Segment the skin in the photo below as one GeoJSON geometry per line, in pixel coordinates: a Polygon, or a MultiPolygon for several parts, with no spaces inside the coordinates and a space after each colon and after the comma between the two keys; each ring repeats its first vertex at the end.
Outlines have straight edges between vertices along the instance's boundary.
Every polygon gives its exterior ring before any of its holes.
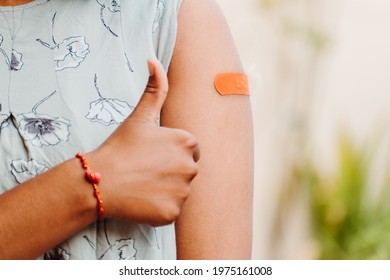
{"type": "Polygon", "coordinates": [[[250,100],[248,96],[221,96],[214,90],[213,81],[217,73],[226,72],[244,72],[229,30],[218,5],[212,0],[186,0],[182,5],[179,16],[178,36],[175,50],[169,73],[170,90],[162,112],[161,125],[184,129],[197,136],[203,157],[199,163],[199,173],[192,183],[190,196],[184,205],[176,223],[177,243],[177,255],[179,259],[251,259],[252,225],[253,154],[253,142],[250,100]]]}
{"type": "MultiPolygon", "coordinates": [[[[102,174],[102,180],[99,184],[106,217],[143,223],[159,226],[175,222],[177,238],[177,254],[179,259],[249,259],[251,255],[252,225],[253,147],[251,110],[249,96],[219,96],[212,85],[216,74],[222,72],[243,72],[242,67],[225,21],[214,0],[185,0],[180,11],[177,43],[168,75],[169,83],[169,93],[166,73],[157,61],[149,61],[150,78],[144,94],[132,115],[99,147],[86,155],[89,165],[102,174]],[[161,110],[161,128],[156,125],[161,110]],[[199,161],[199,145],[202,150],[202,159],[199,161]],[[134,154],[131,158],[122,157],[125,154],[134,154]]],[[[0,259],[35,259],[97,219],[96,202],[91,185],[84,180],[84,172],[78,159],[71,159],[1,195],[0,200],[0,259]],[[14,243],[15,235],[20,242],[14,243]],[[52,204],[59,206],[53,210],[52,204]]],[[[30,1],[0,1],[0,5],[19,5],[30,1]]]]}
{"type": "MultiPolygon", "coordinates": [[[[142,98],[134,111],[100,147],[85,156],[90,166],[101,173],[102,179],[99,185],[105,211],[105,217],[122,220],[126,220],[158,226],[172,223],[178,216],[183,203],[189,195],[190,183],[197,173],[197,162],[199,158],[199,151],[196,138],[189,133],[182,130],[157,126],[157,118],[167,94],[168,84],[162,65],[156,61],[149,61],[149,67],[151,76],[142,98]],[[131,159],[126,158],[127,153],[134,155],[131,159]],[[167,164],[166,158],[170,159],[167,164]]],[[[65,162],[1,195],[0,200],[0,259],[27,259],[36,258],[96,220],[97,216],[96,200],[93,194],[92,186],[84,178],[84,171],[79,160],[75,158],[65,162]],[[16,235],[18,242],[14,242],[16,235]]]]}

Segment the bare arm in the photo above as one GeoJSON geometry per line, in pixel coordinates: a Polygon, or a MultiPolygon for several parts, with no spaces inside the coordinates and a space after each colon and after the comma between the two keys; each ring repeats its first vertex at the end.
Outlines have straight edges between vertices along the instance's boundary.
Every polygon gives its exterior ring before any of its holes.
{"type": "MultiPolygon", "coordinates": [[[[151,76],[145,92],[133,113],[99,148],[87,154],[87,159],[91,168],[102,173],[102,180],[99,184],[107,217],[154,225],[165,225],[173,222],[179,214],[182,205],[189,193],[189,184],[197,172],[196,162],[199,157],[196,139],[188,133],[180,130],[158,127],[156,123],[161,108],[165,100],[168,85],[162,65],[158,63],[149,63],[151,76]],[[165,158],[170,158],[169,164],[165,163],[165,158]]],[[[91,184],[84,180],[84,172],[78,159],[71,159],[0,196],[0,259],[25,259],[36,258],[94,221],[97,217],[96,201],[91,184]]]]}
{"type": "Polygon", "coordinates": [[[252,228],[253,150],[253,142],[250,100],[248,96],[221,96],[215,91],[213,82],[216,74],[223,72],[243,72],[242,67],[229,31],[222,14],[214,0],[185,0],[180,10],[178,36],[173,58],[168,75],[170,84],[170,89],[167,100],[163,108],[161,120],[164,126],[182,128],[197,136],[202,154],[202,158],[199,163],[199,174],[192,183],[191,192],[176,223],[178,259],[247,259],[251,257],[252,228]]]}
{"type": "Polygon", "coordinates": [[[0,196],[0,259],[25,259],[36,258],[45,251],[50,249],[85,226],[94,221],[96,217],[96,201],[87,182],[83,180],[83,171],[79,162],[73,159],[23,184],[0,196]]]}

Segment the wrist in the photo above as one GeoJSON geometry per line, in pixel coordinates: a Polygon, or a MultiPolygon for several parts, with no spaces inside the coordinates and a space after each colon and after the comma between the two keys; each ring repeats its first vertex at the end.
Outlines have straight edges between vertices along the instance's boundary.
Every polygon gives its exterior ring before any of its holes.
{"type": "Polygon", "coordinates": [[[74,195],[72,200],[70,203],[74,204],[79,205],[80,213],[78,214],[85,215],[90,220],[92,221],[97,219],[97,204],[93,189],[90,182],[85,179],[85,171],[82,167],[79,159],[73,158],[67,162],[68,168],[71,169],[70,174],[73,174],[74,178],[72,181],[74,182],[73,188],[73,193],[74,195]]]}
{"type": "MultiPolygon", "coordinates": [[[[85,179],[86,183],[91,187],[92,196],[95,200],[95,209],[98,214],[99,210],[98,211],[99,204],[99,199],[101,200],[102,206],[104,209],[104,218],[113,217],[111,210],[110,203],[110,190],[112,183],[112,176],[111,171],[112,164],[110,154],[109,152],[105,152],[102,148],[99,148],[84,155],[87,160],[89,167],[100,175],[100,179],[97,185],[99,198],[97,198],[96,193],[94,189],[94,185],[86,179],[85,179]]],[[[85,172],[84,173],[84,178],[85,178],[85,172]]]]}
{"type": "Polygon", "coordinates": [[[86,157],[81,153],[79,152],[74,156],[80,160],[81,165],[85,172],[84,179],[90,183],[92,187],[94,192],[94,196],[96,199],[98,220],[102,220],[104,216],[104,211],[103,202],[101,198],[99,186],[98,186],[100,182],[101,178],[101,174],[99,172],[95,171],[89,167],[88,161],[86,157]]]}

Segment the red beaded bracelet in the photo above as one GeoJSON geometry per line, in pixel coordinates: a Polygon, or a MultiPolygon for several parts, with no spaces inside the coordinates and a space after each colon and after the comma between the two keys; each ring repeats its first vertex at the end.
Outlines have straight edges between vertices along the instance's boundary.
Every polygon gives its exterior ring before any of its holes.
{"type": "Polygon", "coordinates": [[[85,179],[92,184],[94,190],[94,194],[97,200],[97,206],[98,220],[102,220],[104,215],[103,202],[101,198],[100,193],[98,186],[97,186],[101,179],[101,177],[100,173],[94,171],[89,168],[86,158],[82,153],[77,153],[75,158],[79,158],[82,164],[82,166],[85,171],[85,179]]]}

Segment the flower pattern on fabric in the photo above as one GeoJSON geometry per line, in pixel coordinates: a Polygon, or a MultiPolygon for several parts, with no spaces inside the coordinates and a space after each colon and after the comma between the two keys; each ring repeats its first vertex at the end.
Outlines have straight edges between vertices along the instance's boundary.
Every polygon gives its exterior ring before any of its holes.
{"type": "MultiPolygon", "coordinates": [[[[4,114],[0,114],[0,129],[4,129],[5,127],[9,126],[9,120],[8,122],[9,115],[4,114]]],[[[0,113],[3,110],[2,105],[0,102],[0,113]]]]}
{"type": "Polygon", "coordinates": [[[157,31],[160,28],[162,16],[163,16],[165,8],[165,4],[162,0],[158,0],[156,11],[156,13],[153,24],[153,33],[157,31]]]}
{"type": "Polygon", "coordinates": [[[68,253],[65,249],[60,246],[57,246],[57,247],[48,252],[47,251],[44,255],[44,260],[70,260],[70,253],[68,253]]]}
{"type": "MultiPolygon", "coordinates": [[[[60,71],[69,68],[76,68],[85,60],[86,56],[90,53],[89,46],[84,36],[74,36],[68,37],[64,39],[58,44],[55,39],[53,33],[52,38],[52,44],[47,43],[40,39],[35,40],[40,43],[44,46],[54,51],[54,59],[56,67],[55,66],[56,71],[60,71]]],[[[54,30],[54,25],[56,16],[56,12],[52,19],[52,30],[54,30]]]]}
{"type": "MultiPolygon", "coordinates": [[[[166,59],[168,68],[174,44],[174,38],[176,33],[177,11],[181,0],[130,1],[126,4],[120,0],[56,1],[46,0],[37,2],[24,10],[15,11],[15,22],[11,22],[21,35],[12,48],[7,26],[0,30],[0,71],[5,73],[0,79],[3,90],[0,101],[0,130],[2,149],[8,152],[1,157],[3,168],[0,191],[5,191],[48,170],[60,160],[68,156],[75,148],[92,149],[96,143],[90,139],[91,135],[98,133],[102,138],[134,111],[135,104],[133,99],[123,94],[130,82],[132,88],[142,88],[144,82],[143,75],[136,75],[138,68],[137,58],[156,56],[160,59],[166,59]],[[69,106],[72,100],[84,92],[83,102],[69,106]],[[75,121],[83,132],[73,139],[75,121]],[[150,40],[137,41],[140,33],[150,35],[150,40]],[[38,67],[30,67],[32,62],[41,61],[38,67]],[[157,44],[164,44],[163,48],[156,53],[157,44]],[[27,82],[26,77],[36,77],[35,81],[27,82]],[[38,23],[42,23],[39,30],[33,28],[38,23]],[[13,76],[12,80],[4,79],[9,74],[13,76]],[[126,38],[122,38],[122,31],[126,33],[126,38]],[[92,86],[95,74],[95,87],[92,86]],[[114,74],[106,76],[107,71],[114,74]],[[133,15],[130,20],[124,20],[133,15]]],[[[104,221],[90,225],[62,243],[50,248],[39,257],[48,260],[63,260],[84,258],[99,259],[156,259],[162,257],[173,258],[175,254],[175,246],[166,247],[162,246],[167,240],[170,245],[174,240],[174,233],[172,229],[161,231],[148,225],[133,225],[107,220],[107,229],[103,230],[104,221]]]]}
{"type": "MultiPolygon", "coordinates": [[[[135,239],[131,238],[117,240],[112,244],[109,239],[107,232],[107,219],[104,222],[104,231],[107,243],[107,248],[102,255],[97,258],[100,260],[111,260],[115,258],[118,260],[136,260],[137,251],[135,247],[135,239]]],[[[83,236],[93,250],[95,251],[97,250],[96,246],[87,236],[83,236]]]]}
{"type": "Polygon", "coordinates": [[[90,106],[88,114],[87,113],[86,118],[93,122],[98,122],[102,124],[107,126],[115,124],[119,124],[123,122],[128,115],[134,110],[134,107],[128,104],[127,102],[112,98],[104,98],[101,94],[97,84],[97,74],[95,74],[94,81],[95,88],[99,96],[99,99],[90,103],[90,106]]]}
{"type": "Polygon", "coordinates": [[[9,126],[8,116],[6,115],[0,115],[0,129],[3,129],[9,126]]]}
{"type": "Polygon", "coordinates": [[[17,71],[21,70],[24,64],[22,60],[22,54],[16,51],[17,50],[12,50],[11,57],[10,66],[9,64],[10,70],[17,71]]]}
{"type": "Polygon", "coordinates": [[[118,37],[118,36],[111,28],[107,23],[106,20],[106,15],[107,11],[112,14],[115,13],[120,12],[120,4],[115,0],[96,0],[96,1],[100,6],[100,17],[101,21],[104,26],[113,36],[118,37]]]}
{"type": "Polygon", "coordinates": [[[45,115],[37,114],[36,110],[39,106],[56,93],[56,90],[54,92],[37,103],[33,108],[31,113],[21,114],[17,115],[17,120],[19,123],[19,130],[21,134],[25,141],[31,142],[34,146],[38,146],[38,147],[55,145],[63,141],[68,141],[70,133],[69,131],[70,123],[67,119],[60,117],[53,117],[45,115]]]}
{"type": "MultiPolygon", "coordinates": [[[[4,57],[5,61],[8,66],[9,70],[14,71],[18,71],[22,69],[22,67],[24,64],[22,60],[22,57],[23,55],[17,51],[13,49],[12,50],[10,59],[9,57],[5,51],[0,47],[0,52],[4,57]]],[[[3,37],[0,33],[0,46],[1,46],[3,42],[3,37]]]]}
{"type": "Polygon", "coordinates": [[[47,170],[48,170],[48,167],[44,165],[39,163],[33,159],[32,159],[28,161],[24,160],[16,160],[12,161],[11,166],[11,172],[15,178],[18,183],[20,184],[38,175],[47,170]]]}
{"type": "Polygon", "coordinates": [[[127,65],[130,72],[134,72],[134,71],[132,67],[130,62],[126,53],[124,53],[126,62],[126,66],[127,65]]]}

